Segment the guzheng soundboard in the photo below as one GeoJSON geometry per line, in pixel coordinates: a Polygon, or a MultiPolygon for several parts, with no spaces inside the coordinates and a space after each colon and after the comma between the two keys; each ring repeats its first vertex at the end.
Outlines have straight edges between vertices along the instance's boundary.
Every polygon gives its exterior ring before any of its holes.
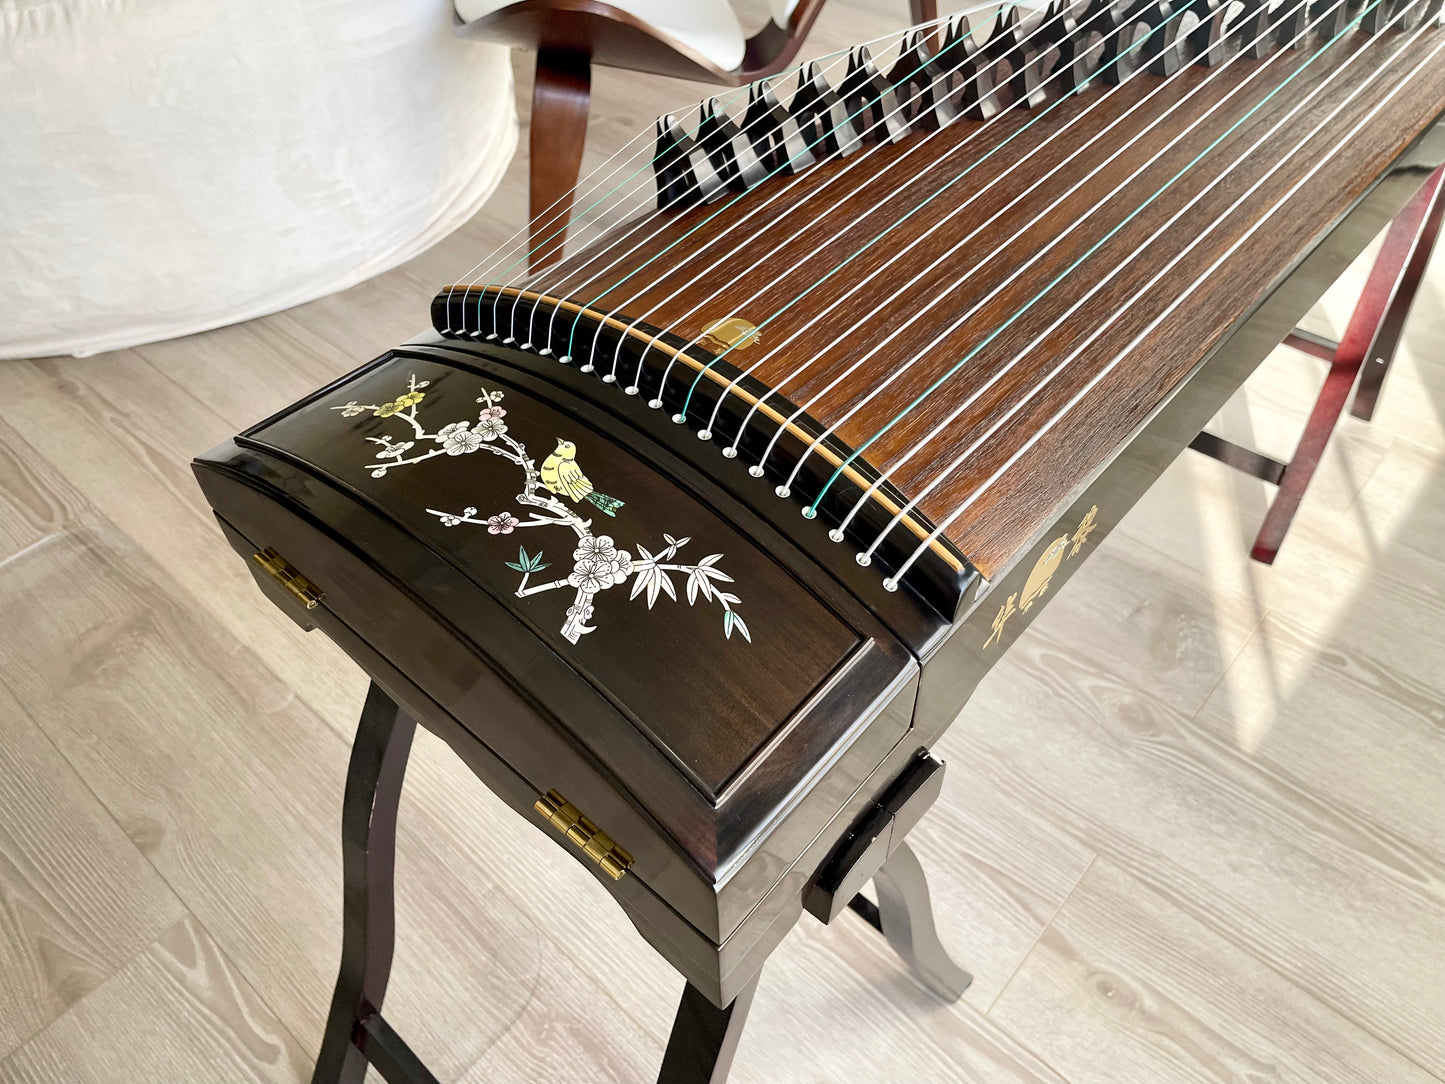
{"type": "Polygon", "coordinates": [[[1158,1],[1006,10],[985,30],[960,17],[849,53],[663,120],[580,187],[556,218],[571,238],[561,262],[534,269],[521,239],[435,298],[432,328],[198,458],[194,468],[226,535],[275,605],[335,639],[398,703],[457,747],[487,784],[598,878],[648,940],[717,1006],[741,991],[817,893],[820,874],[868,816],[899,816],[891,794],[959,714],[981,679],[1157,476],[1445,158],[1445,38],[1438,0],[1174,2],[1158,1]]]}

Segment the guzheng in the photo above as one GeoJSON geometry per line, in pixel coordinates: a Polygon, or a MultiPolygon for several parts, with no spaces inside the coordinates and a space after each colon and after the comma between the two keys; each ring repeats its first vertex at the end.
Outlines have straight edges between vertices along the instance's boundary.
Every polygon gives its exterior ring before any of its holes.
{"type": "Polygon", "coordinates": [[[651,943],[720,1007],[742,990],[805,908],[831,913],[820,874],[870,820],[899,841],[921,804],[894,801],[932,745],[991,667],[1109,530],[1445,157],[1445,41],[1440,0],[1166,0],[1055,2],[1042,12],[1010,7],[973,25],[967,14],[813,62],[796,72],[664,117],[581,183],[528,241],[519,236],[434,298],[431,330],[199,457],[195,470],[227,536],[271,598],[306,628],[323,628],[416,718],[438,728],[497,792],[594,873],[651,943]]]}

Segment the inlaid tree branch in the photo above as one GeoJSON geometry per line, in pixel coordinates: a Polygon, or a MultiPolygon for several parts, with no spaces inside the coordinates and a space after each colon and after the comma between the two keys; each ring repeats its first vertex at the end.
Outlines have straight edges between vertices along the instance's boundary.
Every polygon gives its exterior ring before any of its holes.
{"type": "Polygon", "coordinates": [[[521,489],[514,499],[523,512],[522,518],[507,510],[484,515],[473,505],[456,512],[427,508],[446,528],[467,524],[485,528],[490,535],[506,535],[536,527],[566,528],[576,535],[569,574],[539,583],[532,580],[552,566],[543,560],[543,550],[532,553],[519,546],[517,560],[504,563],[520,574],[516,596],[527,597],[566,588],[574,593],[560,633],[573,644],[597,627],[589,624],[597,595],[632,580],[629,601],[645,595],[649,611],[663,594],[678,602],[678,587],[673,577],[680,576],[688,605],[715,603],[722,609],[724,636],[730,639],[735,630],[750,643],[749,629],[736,608],[740,598],[721,587],[733,579],[716,566],[724,555],[711,553],[693,565],[674,561],[678,553],[691,539],[663,533],[664,544],[655,555],[639,543],[635,559],[627,549],[619,549],[610,534],[593,534],[592,519],[581,514],[582,502],[612,518],[625,502],[596,491],[576,461],[577,449],[571,441],[560,441],[539,467],[524,445],[508,432],[502,392],[482,390],[478,420],[453,422],[431,433],[417,416],[428,383],[411,375],[407,391],[391,402],[365,405],[352,401],[335,409],[347,418],[370,412],[377,417],[397,419],[409,429],[399,438],[388,435],[365,438],[380,447],[368,467],[373,478],[441,456],[461,456],[483,451],[504,459],[521,473],[521,489]]]}

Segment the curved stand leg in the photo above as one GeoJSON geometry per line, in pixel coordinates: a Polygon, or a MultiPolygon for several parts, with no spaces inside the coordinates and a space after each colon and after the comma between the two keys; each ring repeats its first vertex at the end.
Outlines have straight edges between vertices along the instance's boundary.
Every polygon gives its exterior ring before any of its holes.
{"type": "Polygon", "coordinates": [[[538,51],[529,138],[530,208],[530,268],[535,270],[549,265],[561,256],[585,144],[590,98],[591,58],[581,53],[545,48],[538,51]]]}
{"type": "Polygon", "coordinates": [[[394,1046],[409,1056],[398,1040],[393,1044],[379,1015],[390,972],[394,946],[394,911],[393,880],[397,810],[415,724],[376,684],[372,685],[363,709],[351,755],[343,802],[344,926],[341,966],[312,1084],[362,1084],[369,1057],[380,1064],[394,1046]]]}
{"type": "Polygon", "coordinates": [[[658,1079],[659,1084],[725,1084],[759,978],[754,977],[727,1008],[719,1009],[689,983],[684,991],[665,1053],[658,1079]]]}
{"type": "Polygon", "coordinates": [[[972,976],[952,960],[938,938],[927,882],[921,863],[906,842],[898,844],[873,878],[879,899],[876,907],[860,895],[849,906],[882,932],[890,944],[925,987],[946,1001],[957,1001],[972,981],[972,976]]]}

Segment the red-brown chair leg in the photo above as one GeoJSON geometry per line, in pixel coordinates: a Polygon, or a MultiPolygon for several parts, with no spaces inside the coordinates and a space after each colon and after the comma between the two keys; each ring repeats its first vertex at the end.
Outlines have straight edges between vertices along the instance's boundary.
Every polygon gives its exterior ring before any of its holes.
{"type": "Polygon", "coordinates": [[[937,20],[937,0],[910,0],[910,11],[913,25],[918,25],[927,22],[931,22],[937,20]]]}
{"type": "Polygon", "coordinates": [[[585,143],[590,97],[590,58],[582,53],[544,48],[538,52],[530,128],[530,267],[536,269],[551,264],[561,256],[585,143]]]}
{"type": "MultiPolygon", "coordinates": [[[[1306,425],[1300,444],[1280,478],[1279,488],[1252,547],[1253,559],[1272,565],[1366,358],[1379,355],[1371,347],[1382,341],[1402,297],[1405,277],[1419,251],[1422,234],[1437,206],[1441,174],[1436,174],[1392,223],[1346,331],[1332,359],[1330,371],[1306,425]]],[[[1409,307],[1407,298],[1393,332],[1396,342],[1409,307]]]]}
{"type": "MultiPolygon", "coordinates": [[[[915,26],[925,23],[935,22],[938,17],[938,9],[937,0],[910,0],[910,11],[911,23],[915,26]]],[[[928,39],[931,46],[936,49],[942,36],[935,30],[929,34],[928,39]]]]}
{"type": "Polygon", "coordinates": [[[1445,166],[1436,172],[1416,199],[1416,203],[1424,207],[1418,239],[1392,303],[1363,368],[1351,412],[1356,417],[1367,421],[1372,418],[1381,387],[1403,335],[1404,326],[1430,261],[1445,213],[1445,166]]]}

